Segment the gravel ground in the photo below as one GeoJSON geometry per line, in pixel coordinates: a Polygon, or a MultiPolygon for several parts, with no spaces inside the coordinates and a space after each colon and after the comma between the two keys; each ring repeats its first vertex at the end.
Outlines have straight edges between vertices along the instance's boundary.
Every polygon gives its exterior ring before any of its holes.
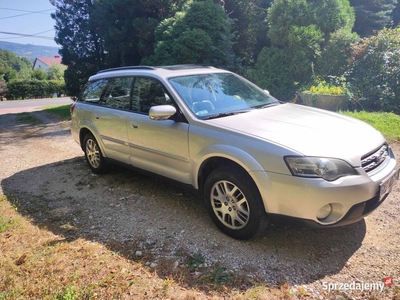
{"type": "MultiPolygon", "coordinates": [[[[324,299],[329,297],[351,299],[379,299],[400,297],[400,221],[400,184],[396,185],[387,200],[374,212],[362,221],[346,227],[320,230],[271,225],[262,239],[247,241],[238,241],[224,235],[214,226],[196,195],[174,184],[133,171],[115,167],[109,174],[98,176],[91,173],[78,146],[71,138],[67,122],[59,122],[43,112],[31,113],[44,121],[44,125],[35,126],[19,123],[17,114],[0,115],[0,193],[17,196],[20,200],[21,214],[25,214],[40,226],[46,226],[58,235],[68,231],[68,236],[107,243],[111,250],[118,252],[122,245],[140,253],[151,253],[148,264],[155,268],[160,258],[173,258],[178,249],[194,254],[202,254],[206,259],[206,266],[219,262],[232,271],[243,273],[273,285],[288,284],[295,287],[301,286],[312,299],[324,299]],[[379,282],[388,277],[392,278],[393,284],[380,291],[338,290],[327,292],[328,283],[349,284],[348,288],[379,282]]],[[[391,146],[400,158],[400,143],[395,143],[391,146]]]]}

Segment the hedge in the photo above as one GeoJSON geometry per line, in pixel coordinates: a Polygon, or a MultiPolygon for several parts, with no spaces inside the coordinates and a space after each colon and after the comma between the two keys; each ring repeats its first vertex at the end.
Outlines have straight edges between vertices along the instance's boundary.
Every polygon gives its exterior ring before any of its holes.
{"type": "Polygon", "coordinates": [[[7,84],[8,91],[6,95],[6,99],[17,99],[40,98],[45,98],[52,97],[55,93],[59,96],[64,93],[65,89],[65,85],[64,81],[52,80],[46,81],[33,80],[29,81],[14,81],[7,84]]]}

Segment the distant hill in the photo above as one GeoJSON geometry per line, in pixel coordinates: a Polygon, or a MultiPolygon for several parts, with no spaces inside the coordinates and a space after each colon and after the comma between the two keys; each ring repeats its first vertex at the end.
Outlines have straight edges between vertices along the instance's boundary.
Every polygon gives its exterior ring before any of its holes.
{"type": "Polygon", "coordinates": [[[26,57],[31,60],[33,61],[38,57],[52,57],[58,55],[59,55],[58,52],[59,48],[55,47],[44,46],[40,46],[28,44],[21,44],[8,42],[0,41],[0,49],[10,51],[21,57],[26,57]]]}

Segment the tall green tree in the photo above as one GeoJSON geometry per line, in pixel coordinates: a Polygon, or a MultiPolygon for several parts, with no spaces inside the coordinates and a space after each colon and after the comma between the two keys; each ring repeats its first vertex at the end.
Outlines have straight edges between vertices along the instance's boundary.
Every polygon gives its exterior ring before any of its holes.
{"type": "Polygon", "coordinates": [[[164,19],[173,16],[189,0],[99,0],[94,7],[90,22],[96,30],[102,37],[104,41],[104,46],[107,56],[107,65],[111,67],[129,65],[136,65],[140,64],[143,57],[153,53],[155,39],[154,34],[156,26],[164,19]]]}
{"type": "Polygon", "coordinates": [[[397,27],[400,23],[400,1],[397,1],[397,3],[395,7],[392,12],[391,19],[391,27],[393,28],[397,27]]]}
{"type": "Polygon", "coordinates": [[[32,67],[32,62],[28,59],[23,57],[19,57],[12,52],[7,50],[0,50],[0,80],[4,80],[7,82],[11,81],[15,79],[22,79],[26,78],[23,75],[27,73],[30,75],[32,67]]]}
{"type": "Polygon", "coordinates": [[[102,37],[96,31],[90,22],[95,0],[50,0],[51,4],[56,7],[56,12],[51,15],[56,22],[55,28],[56,32],[55,41],[62,47],[59,51],[62,57],[63,63],[69,67],[65,72],[65,79],[67,91],[69,95],[74,96],[78,95],[82,87],[87,80],[89,76],[101,69],[105,66],[105,56],[102,37]]]}
{"type": "Polygon", "coordinates": [[[220,4],[215,4],[212,0],[192,1],[184,11],[176,13],[174,17],[163,20],[157,27],[156,32],[156,43],[154,55],[147,58],[145,61],[156,64],[181,64],[183,63],[206,64],[233,69],[235,66],[235,58],[232,47],[233,45],[232,41],[231,26],[227,16],[220,4]]]}
{"type": "Polygon", "coordinates": [[[0,49],[0,68],[10,67],[11,68],[17,71],[20,71],[21,69],[28,68],[32,68],[32,62],[27,58],[23,57],[19,57],[12,52],[7,50],[4,50],[0,49]]]}
{"type": "Polygon", "coordinates": [[[47,72],[47,79],[50,80],[64,80],[64,73],[66,69],[65,65],[53,64],[46,70],[47,72]]]}
{"type": "Polygon", "coordinates": [[[237,57],[239,57],[243,67],[253,66],[256,61],[258,55],[263,47],[269,46],[269,42],[267,38],[268,27],[267,18],[268,9],[274,1],[272,0],[249,0],[245,1],[239,0],[225,0],[224,8],[229,17],[234,35],[234,42],[233,49],[237,57]]]}
{"type": "Polygon", "coordinates": [[[275,0],[268,12],[268,19],[269,27],[268,36],[271,42],[271,46],[260,53],[256,66],[255,78],[259,84],[268,89],[277,96],[283,99],[291,99],[299,85],[311,80],[312,74],[312,67],[318,60],[334,33],[340,30],[350,32],[354,21],[354,13],[347,0],[327,0],[323,1],[307,0],[275,0]]]}
{"type": "Polygon", "coordinates": [[[371,35],[375,32],[384,28],[390,25],[392,18],[392,12],[396,5],[398,1],[396,0],[350,0],[351,5],[355,8],[356,15],[356,19],[353,30],[357,33],[362,37],[366,37],[371,35]]]}

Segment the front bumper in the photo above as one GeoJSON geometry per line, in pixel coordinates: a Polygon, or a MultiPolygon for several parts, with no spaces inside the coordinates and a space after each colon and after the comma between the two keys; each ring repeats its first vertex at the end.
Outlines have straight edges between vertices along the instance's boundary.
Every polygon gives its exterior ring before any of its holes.
{"type": "Polygon", "coordinates": [[[277,223],[288,224],[301,227],[320,228],[328,228],[344,226],[358,222],[368,215],[382,204],[389,194],[386,194],[381,200],[379,193],[376,196],[369,200],[353,205],[342,219],[336,223],[325,225],[312,220],[303,219],[294,217],[286,216],[275,214],[268,214],[269,221],[273,223],[277,223]]]}
{"type": "Polygon", "coordinates": [[[390,189],[381,195],[381,185],[395,174],[396,161],[393,152],[389,149],[389,155],[386,160],[379,168],[368,174],[361,167],[356,169],[359,175],[342,177],[335,181],[330,182],[317,178],[306,178],[274,173],[253,173],[253,178],[256,177],[256,182],[263,200],[266,213],[270,216],[271,221],[276,220],[285,220],[286,223],[295,221],[313,227],[335,227],[357,222],[377,208],[388,196],[390,189]],[[317,219],[318,211],[326,205],[331,205],[332,211],[328,217],[324,219],[317,219]]]}

